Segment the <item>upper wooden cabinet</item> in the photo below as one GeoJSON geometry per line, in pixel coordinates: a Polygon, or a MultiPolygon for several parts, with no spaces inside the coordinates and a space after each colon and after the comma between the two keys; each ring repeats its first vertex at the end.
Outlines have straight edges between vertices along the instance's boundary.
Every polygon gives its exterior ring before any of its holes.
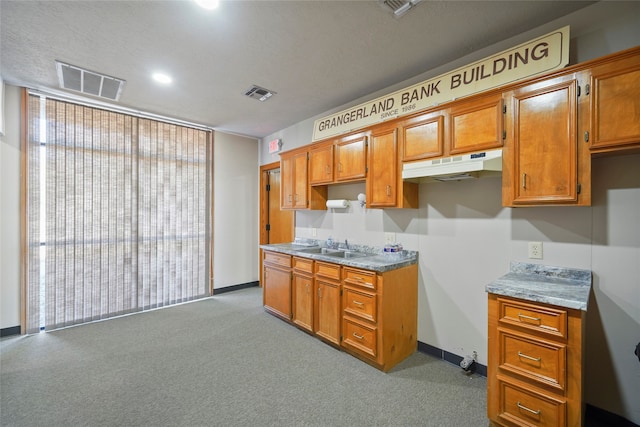
{"type": "Polygon", "coordinates": [[[640,55],[635,55],[604,63],[591,69],[590,90],[591,101],[590,106],[591,131],[589,137],[590,147],[593,152],[606,152],[633,149],[640,149],[640,55]]]}
{"type": "Polygon", "coordinates": [[[334,149],[333,145],[323,145],[309,150],[309,184],[311,185],[332,183],[334,179],[334,149]]]}
{"type": "Polygon", "coordinates": [[[399,159],[398,140],[399,129],[394,123],[379,125],[373,128],[371,132],[368,153],[369,174],[366,185],[367,201],[367,207],[387,207],[418,208],[418,187],[417,183],[404,182],[401,178],[401,163],[399,159]]]}
{"type": "Polygon", "coordinates": [[[345,181],[363,179],[366,177],[366,159],[367,137],[367,131],[346,136],[337,140],[335,144],[335,181],[345,181]]]}
{"type": "Polygon", "coordinates": [[[306,209],[308,206],[308,191],[307,168],[307,151],[301,152],[283,153],[281,157],[281,209],[306,209]]]}
{"type": "Polygon", "coordinates": [[[440,111],[433,113],[429,113],[421,115],[402,121],[400,125],[402,137],[402,160],[407,161],[419,160],[442,156],[444,151],[444,115],[440,111]]]}
{"type": "Polygon", "coordinates": [[[502,93],[497,93],[489,96],[477,98],[458,103],[449,109],[450,139],[449,154],[459,154],[496,148],[500,148],[503,144],[503,106],[502,93]]]}
{"type": "Polygon", "coordinates": [[[512,112],[508,116],[508,141],[503,152],[503,205],[509,206],[555,204],[573,205],[590,204],[590,198],[580,198],[581,186],[590,186],[588,178],[581,183],[582,172],[581,168],[588,168],[589,157],[584,158],[584,150],[578,150],[577,135],[578,118],[577,84],[576,75],[572,74],[531,84],[515,90],[507,94],[508,104],[512,112]]]}

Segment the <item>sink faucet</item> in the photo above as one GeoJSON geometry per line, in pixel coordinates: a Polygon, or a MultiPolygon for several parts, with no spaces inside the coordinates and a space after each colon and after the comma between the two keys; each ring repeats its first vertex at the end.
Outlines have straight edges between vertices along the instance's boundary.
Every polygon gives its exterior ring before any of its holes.
{"type": "Polygon", "coordinates": [[[349,246],[348,241],[346,238],[344,243],[345,245],[345,249],[349,250],[349,246]]]}

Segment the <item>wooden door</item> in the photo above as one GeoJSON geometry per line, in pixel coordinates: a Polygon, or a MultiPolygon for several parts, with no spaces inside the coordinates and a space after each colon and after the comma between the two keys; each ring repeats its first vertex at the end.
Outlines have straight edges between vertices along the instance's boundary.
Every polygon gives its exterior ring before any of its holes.
{"type": "Polygon", "coordinates": [[[316,148],[309,151],[309,185],[332,183],[333,179],[333,145],[329,145],[317,148],[316,148]]]}
{"type": "MultiPolygon", "coordinates": [[[[260,210],[260,234],[259,238],[260,244],[284,243],[293,241],[294,237],[294,225],[295,215],[294,211],[280,209],[280,197],[282,176],[279,162],[261,166],[261,173],[260,210]]],[[[262,271],[262,253],[260,253],[260,271],[262,271]]],[[[260,286],[264,285],[263,284],[261,275],[260,286]]]]}
{"type": "Polygon", "coordinates": [[[367,137],[364,133],[360,133],[346,137],[335,145],[335,169],[336,167],[335,176],[336,181],[342,181],[366,178],[366,153],[367,137]]]}
{"type": "Polygon", "coordinates": [[[287,270],[276,268],[265,264],[263,270],[263,281],[264,289],[263,300],[265,308],[277,315],[288,320],[291,318],[291,272],[287,270]]]}
{"type": "Polygon", "coordinates": [[[341,327],[340,323],[341,317],[340,308],[341,304],[340,297],[340,284],[316,278],[316,301],[315,305],[316,323],[316,334],[325,340],[336,345],[340,345],[340,333],[341,327]]]}
{"type": "Polygon", "coordinates": [[[294,164],[294,181],[292,185],[293,189],[293,209],[306,209],[308,206],[308,173],[307,169],[308,161],[306,152],[295,155],[293,160],[294,164]]]}
{"type": "Polygon", "coordinates": [[[313,277],[293,272],[292,301],[292,312],[293,310],[292,321],[301,328],[313,333],[313,298],[314,294],[313,277]]]}
{"type": "Polygon", "coordinates": [[[565,204],[576,203],[578,194],[577,151],[577,103],[576,80],[561,78],[539,84],[534,84],[515,91],[513,98],[513,143],[514,159],[512,180],[513,184],[513,204],[549,204],[560,203],[565,204]]]}
{"type": "Polygon", "coordinates": [[[380,130],[374,130],[372,133],[368,156],[369,156],[369,177],[367,181],[367,202],[369,207],[395,207],[397,203],[397,186],[398,172],[397,167],[398,163],[397,158],[397,129],[394,127],[387,127],[380,130]]]}

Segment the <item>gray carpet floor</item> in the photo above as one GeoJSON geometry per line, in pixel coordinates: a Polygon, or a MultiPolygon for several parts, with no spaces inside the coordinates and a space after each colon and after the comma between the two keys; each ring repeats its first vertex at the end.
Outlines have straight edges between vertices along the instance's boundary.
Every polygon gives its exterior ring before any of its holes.
{"type": "Polygon", "coordinates": [[[475,375],[466,375],[459,367],[418,352],[386,374],[266,313],[262,306],[262,289],[253,287],[182,305],[26,337],[10,337],[0,340],[0,425],[5,426],[400,426],[489,426],[486,416],[486,378],[475,375]]]}

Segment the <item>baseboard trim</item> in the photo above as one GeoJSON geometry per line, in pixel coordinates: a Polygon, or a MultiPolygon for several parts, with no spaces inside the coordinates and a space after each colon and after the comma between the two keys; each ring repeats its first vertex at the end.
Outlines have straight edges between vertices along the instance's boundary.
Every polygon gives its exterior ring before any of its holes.
{"type": "Polygon", "coordinates": [[[625,427],[640,427],[636,424],[619,415],[610,412],[586,403],[585,419],[595,421],[599,424],[610,426],[625,427]]]}
{"type": "Polygon", "coordinates": [[[255,281],[251,282],[246,283],[219,288],[214,288],[213,293],[214,296],[217,295],[224,293],[235,291],[252,287],[256,287],[259,286],[259,281],[255,281]]]}
{"type": "MultiPolygon", "coordinates": [[[[449,352],[428,344],[418,341],[418,351],[446,361],[455,365],[459,366],[460,362],[463,360],[464,356],[460,356],[449,352]]],[[[487,376],[487,367],[476,362],[474,365],[476,369],[472,372],[485,377],[487,376]]]]}
{"type": "Polygon", "coordinates": [[[12,327],[4,328],[0,329],[0,337],[2,337],[14,335],[19,335],[21,331],[21,327],[19,326],[16,326],[12,327]]]}

